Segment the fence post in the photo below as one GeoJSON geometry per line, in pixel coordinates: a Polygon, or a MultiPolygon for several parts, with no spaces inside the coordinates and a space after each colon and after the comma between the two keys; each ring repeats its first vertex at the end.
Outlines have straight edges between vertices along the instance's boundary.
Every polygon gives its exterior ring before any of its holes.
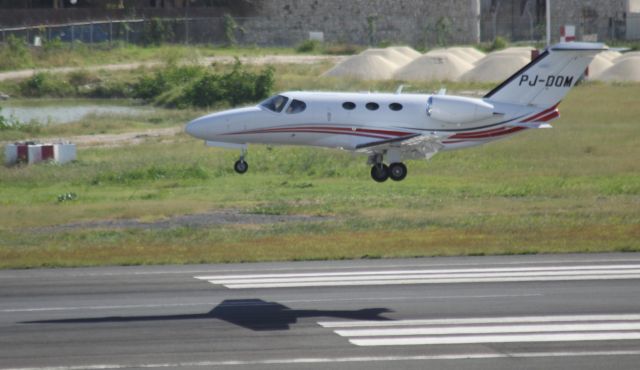
{"type": "Polygon", "coordinates": [[[74,30],[75,32],[74,27],[74,26],[75,25],[71,24],[71,47],[73,50],[74,46],[75,37],[74,30]]]}
{"type": "Polygon", "coordinates": [[[90,23],[90,45],[91,43],[93,47],[93,32],[94,24],[92,20],[90,23]]]}
{"type": "Polygon", "coordinates": [[[109,44],[110,48],[112,46],[113,38],[113,22],[111,18],[109,18],[109,44]]]}
{"type": "Polygon", "coordinates": [[[125,40],[126,44],[129,44],[129,32],[128,25],[125,21],[124,25],[125,31],[125,40]]]}
{"type": "Polygon", "coordinates": [[[185,44],[189,44],[189,17],[185,18],[185,44]]]}

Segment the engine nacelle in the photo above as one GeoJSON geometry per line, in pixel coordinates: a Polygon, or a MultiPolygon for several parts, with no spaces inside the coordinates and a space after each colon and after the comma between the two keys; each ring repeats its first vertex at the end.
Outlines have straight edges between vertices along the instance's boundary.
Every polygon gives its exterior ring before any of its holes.
{"type": "Polygon", "coordinates": [[[441,95],[435,95],[428,98],[427,109],[427,113],[430,118],[449,123],[465,123],[490,118],[494,115],[494,106],[484,101],[479,99],[441,95]]]}

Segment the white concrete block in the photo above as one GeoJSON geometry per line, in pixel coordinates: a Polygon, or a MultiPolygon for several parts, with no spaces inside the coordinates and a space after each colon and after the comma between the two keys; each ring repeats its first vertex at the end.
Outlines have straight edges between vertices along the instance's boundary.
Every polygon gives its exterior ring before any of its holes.
{"type": "Polygon", "coordinates": [[[34,145],[29,145],[28,150],[28,163],[31,164],[36,163],[42,161],[42,149],[40,144],[36,144],[34,145]]]}
{"type": "Polygon", "coordinates": [[[60,143],[54,145],[54,157],[56,162],[62,164],[70,162],[76,160],[77,154],[76,145],[71,143],[60,143]]]}
{"type": "Polygon", "coordinates": [[[8,144],[5,146],[4,157],[4,161],[6,165],[12,165],[16,163],[17,163],[18,157],[18,146],[14,144],[8,144]]]}

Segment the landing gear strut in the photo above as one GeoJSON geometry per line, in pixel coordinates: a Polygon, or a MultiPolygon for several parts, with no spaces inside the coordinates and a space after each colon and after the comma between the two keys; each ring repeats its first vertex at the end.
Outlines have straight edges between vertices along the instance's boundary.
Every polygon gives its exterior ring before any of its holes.
{"type": "Polygon", "coordinates": [[[234,170],[239,174],[243,174],[247,172],[249,166],[247,162],[246,162],[244,158],[245,158],[247,152],[246,148],[242,148],[242,151],[239,160],[236,161],[234,165],[234,170]]]}

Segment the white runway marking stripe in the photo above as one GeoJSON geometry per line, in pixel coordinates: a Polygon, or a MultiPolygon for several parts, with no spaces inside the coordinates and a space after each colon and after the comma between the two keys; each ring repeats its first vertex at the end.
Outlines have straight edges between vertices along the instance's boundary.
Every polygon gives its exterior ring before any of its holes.
{"type": "Polygon", "coordinates": [[[375,321],[336,321],[318,322],[318,324],[326,328],[342,328],[365,327],[379,327],[402,326],[415,325],[413,326],[426,325],[459,325],[470,324],[521,323],[532,323],[537,322],[541,323],[558,322],[577,322],[628,321],[640,321],[640,314],[619,314],[613,315],[605,314],[599,315],[565,315],[543,316],[525,316],[503,317],[471,318],[421,319],[375,321]]]}
{"type": "Polygon", "coordinates": [[[617,315],[576,315],[467,318],[385,321],[353,321],[319,322],[318,324],[326,328],[334,328],[336,334],[348,338],[350,343],[360,346],[436,345],[457,344],[536,342],[597,341],[628,340],[640,340],[640,314],[619,314],[617,315]]]}
{"type": "Polygon", "coordinates": [[[413,337],[391,338],[359,339],[352,339],[348,342],[360,346],[426,345],[457,344],[507,343],[512,343],[527,342],[525,343],[540,342],[595,341],[626,340],[640,340],[640,332],[608,332],[606,333],[565,333],[543,334],[474,336],[440,337],[413,337]]]}
{"type": "Polygon", "coordinates": [[[363,329],[341,330],[334,331],[340,336],[349,337],[394,336],[431,335],[470,334],[487,334],[530,333],[555,332],[576,332],[628,330],[640,330],[640,322],[637,323],[608,323],[586,324],[565,324],[547,325],[543,326],[539,325],[515,325],[507,326],[503,325],[489,326],[447,327],[425,328],[426,327],[411,328],[363,329]]]}
{"type": "Polygon", "coordinates": [[[206,280],[213,284],[221,284],[231,289],[313,287],[373,285],[440,284],[486,282],[566,281],[585,280],[603,280],[640,279],[640,265],[634,264],[627,265],[586,265],[578,266],[494,268],[399,270],[394,270],[342,272],[334,272],[271,274],[217,275],[195,276],[196,279],[206,280]]]}

